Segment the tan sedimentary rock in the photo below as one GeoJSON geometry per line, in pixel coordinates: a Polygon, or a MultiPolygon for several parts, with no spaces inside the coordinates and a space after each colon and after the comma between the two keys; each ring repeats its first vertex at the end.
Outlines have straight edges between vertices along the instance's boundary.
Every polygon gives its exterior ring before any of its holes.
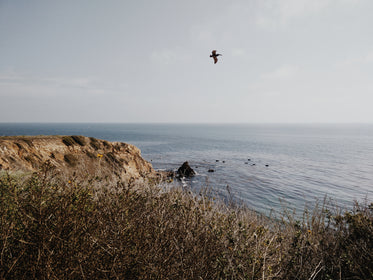
{"type": "Polygon", "coordinates": [[[11,171],[38,171],[41,167],[47,163],[59,171],[71,175],[82,177],[86,176],[111,177],[123,180],[130,180],[142,178],[151,178],[160,175],[152,169],[152,165],[141,157],[141,153],[139,149],[133,145],[120,142],[110,142],[90,137],[78,136],[6,136],[0,138],[0,170],[11,171]]]}

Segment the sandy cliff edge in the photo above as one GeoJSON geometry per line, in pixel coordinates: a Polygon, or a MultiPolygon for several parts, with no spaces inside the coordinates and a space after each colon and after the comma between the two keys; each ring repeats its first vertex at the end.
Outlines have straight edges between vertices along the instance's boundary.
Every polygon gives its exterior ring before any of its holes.
{"type": "Polygon", "coordinates": [[[37,171],[47,162],[54,167],[60,172],[82,176],[91,175],[105,177],[111,177],[125,181],[142,178],[156,178],[164,175],[155,171],[150,163],[141,157],[141,151],[133,145],[120,142],[110,142],[91,137],[79,136],[6,136],[0,137],[0,170],[11,171],[19,171],[32,172],[37,171]]]}

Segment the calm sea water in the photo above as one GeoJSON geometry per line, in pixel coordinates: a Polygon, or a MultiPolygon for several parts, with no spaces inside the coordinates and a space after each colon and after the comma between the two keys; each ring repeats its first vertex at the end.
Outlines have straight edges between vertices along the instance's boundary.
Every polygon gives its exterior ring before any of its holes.
{"type": "Polygon", "coordinates": [[[259,212],[268,213],[271,209],[278,210],[284,205],[301,210],[307,205],[312,207],[317,199],[323,199],[326,195],[337,203],[347,207],[351,206],[354,200],[363,201],[373,199],[373,125],[277,125],[227,124],[221,125],[169,124],[62,124],[18,123],[14,124],[0,123],[0,135],[84,135],[112,141],[120,141],[134,144],[142,150],[142,156],[153,164],[155,169],[177,169],[184,161],[188,161],[198,174],[192,180],[184,182],[193,189],[198,189],[202,186],[208,186],[223,194],[228,186],[234,196],[259,212]],[[213,169],[213,174],[207,171],[213,169]]]}

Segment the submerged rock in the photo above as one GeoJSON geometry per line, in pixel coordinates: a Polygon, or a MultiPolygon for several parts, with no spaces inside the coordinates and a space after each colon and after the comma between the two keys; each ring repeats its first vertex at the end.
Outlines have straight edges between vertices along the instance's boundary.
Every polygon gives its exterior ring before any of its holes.
{"type": "Polygon", "coordinates": [[[178,176],[185,177],[191,177],[195,175],[196,174],[194,170],[190,167],[189,163],[187,161],[182,164],[182,166],[178,169],[177,174],[178,176]]]}

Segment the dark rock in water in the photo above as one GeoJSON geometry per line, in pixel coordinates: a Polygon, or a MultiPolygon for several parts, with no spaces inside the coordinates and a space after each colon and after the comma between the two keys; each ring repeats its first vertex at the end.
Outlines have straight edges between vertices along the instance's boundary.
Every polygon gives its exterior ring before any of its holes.
{"type": "Polygon", "coordinates": [[[251,161],[250,157],[248,160],[249,161],[251,161]]]}
{"type": "Polygon", "coordinates": [[[188,161],[184,162],[180,168],[178,169],[177,174],[180,176],[187,177],[191,177],[195,175],[195,171],[190,167],[188,162],[186,162],[188,161]]]}
{"type": "Polygon", "coordinates": [[[209,169],[208,172],[213,173],[211,172],[215,172],[214,169],[209,169]]]}
{"type": "Polygon", "coordinates": [[[216,162],[219,162],[219,160],[216,160],[216,162]]]}
{"type": "Polygon", "coordinates": [[[267,164],[264,166],[269,167],[269,165],[267,164]]]}
{"type": "Polygon", "coordinates": [[[252,166],[255,166],[257,164],[253,163],[252,166]]]}
{"type": "Polygon", "coordinates": [[[248,164],[248,162],[245,162],[245,164],[248,164]]]}
{"type": "Polygon", "coordinates": [[[224,159],[222,162],[225,163],[224,159]]]}

